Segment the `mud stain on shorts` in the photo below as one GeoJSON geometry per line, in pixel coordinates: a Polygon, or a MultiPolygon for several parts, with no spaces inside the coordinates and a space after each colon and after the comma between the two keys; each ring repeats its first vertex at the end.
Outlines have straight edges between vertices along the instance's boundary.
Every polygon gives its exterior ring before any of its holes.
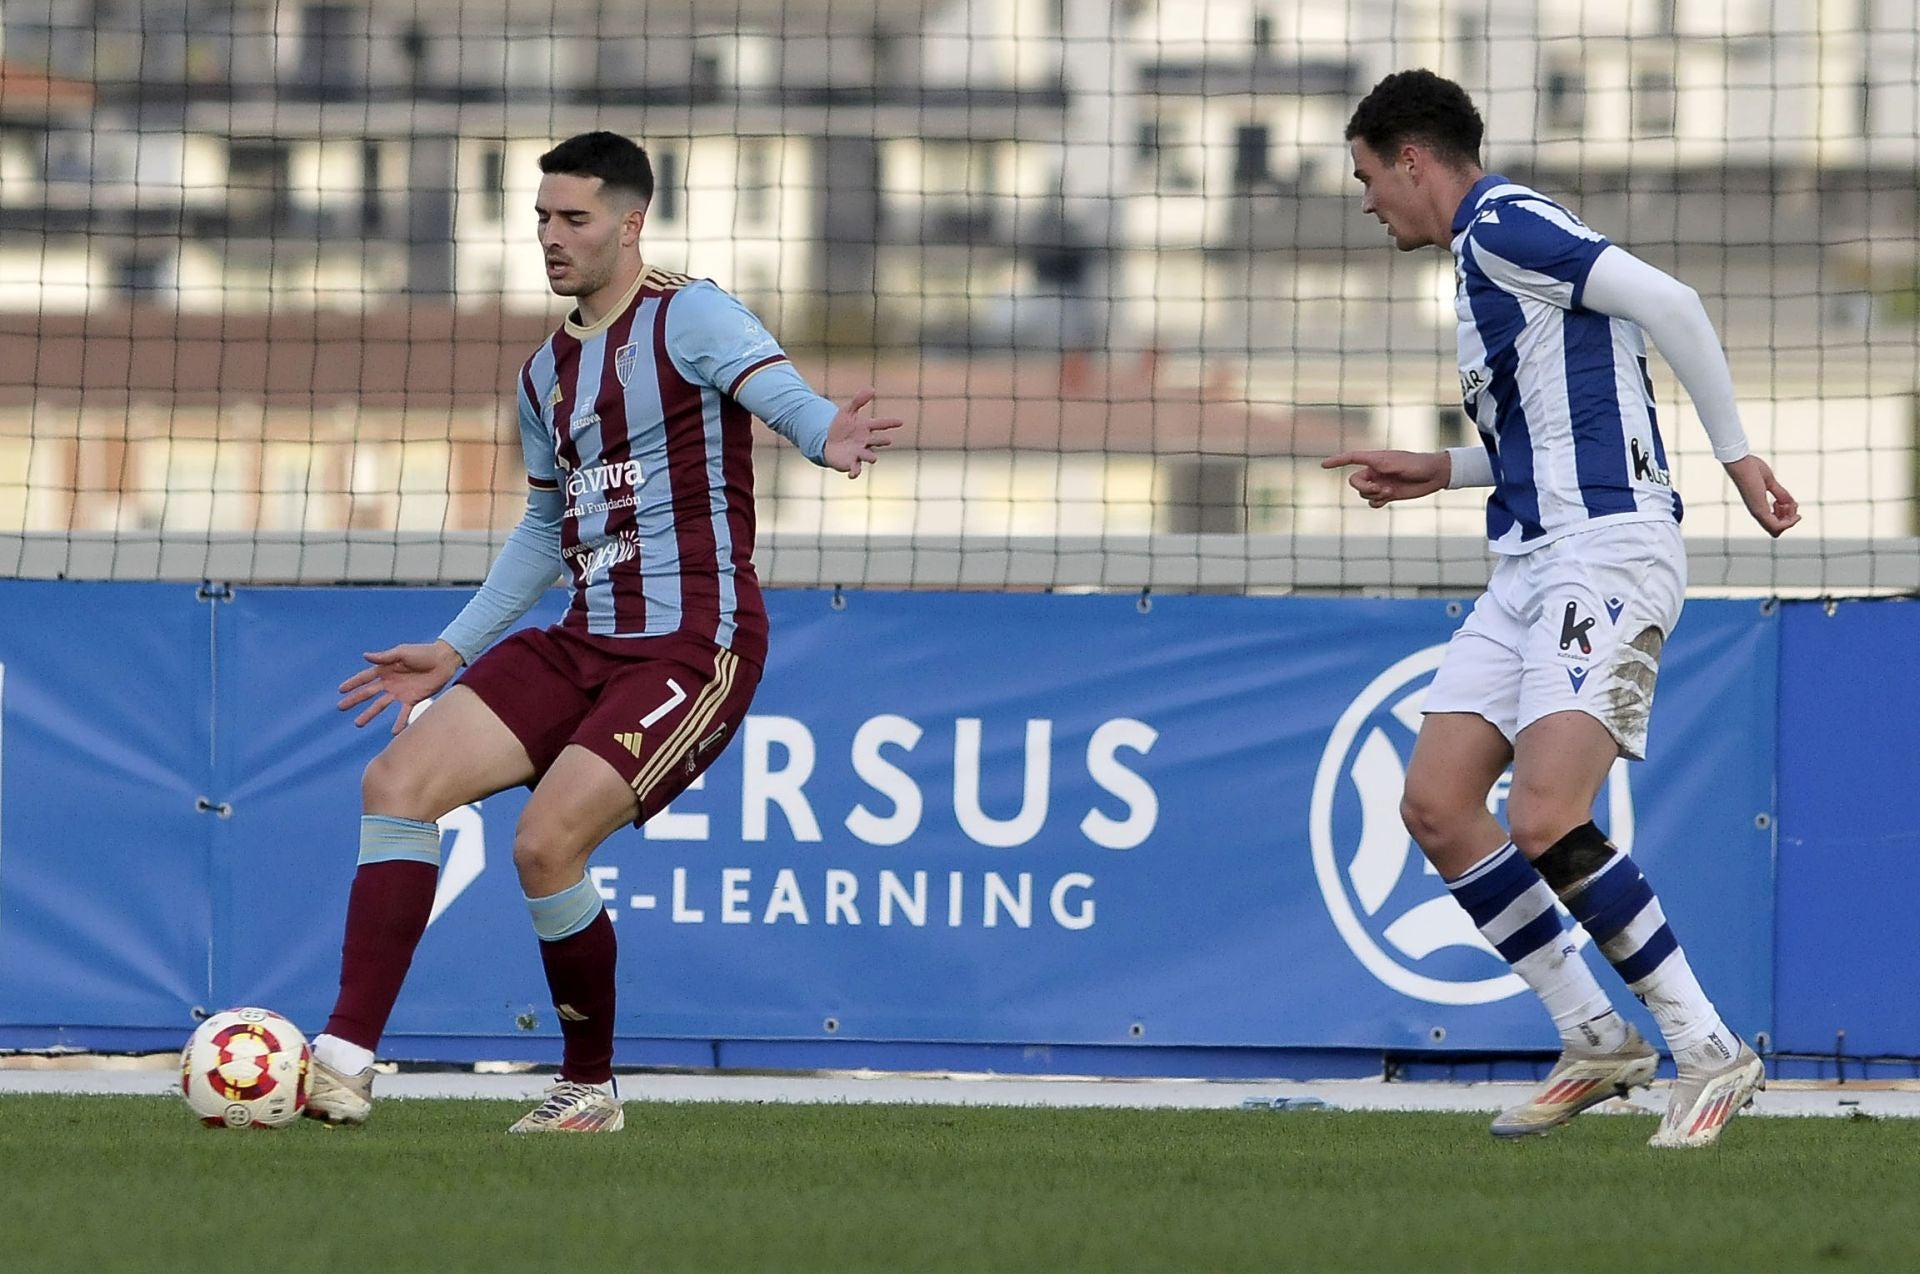
{"type": "Polygon", "coordinates": [[[1664,645],[1664,633],[1658,627],[1648,626],[1623,646],[1611,670],[1611,685],[1606,693],[1605,720],[1611,731],[1620,736],[1637,737],[1645,732],[1650,714],[1660,655],[1664,645]]]}

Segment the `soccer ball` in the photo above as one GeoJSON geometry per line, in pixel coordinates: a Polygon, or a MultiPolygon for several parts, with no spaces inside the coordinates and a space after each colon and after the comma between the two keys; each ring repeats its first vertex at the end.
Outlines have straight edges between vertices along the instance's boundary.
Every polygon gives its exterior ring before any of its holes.
{"type": "Polygon", "coordinates": [[[289,1125],[299,1116],[307,1102],[311,1049],[302,1032],[284,1017],[264,1008],[246,1007],[225,1010],[206,1018],[192,1034],[181,1054],[181,1089],[187,1105],[208,1127],[269,1128],[289,1125]]]}

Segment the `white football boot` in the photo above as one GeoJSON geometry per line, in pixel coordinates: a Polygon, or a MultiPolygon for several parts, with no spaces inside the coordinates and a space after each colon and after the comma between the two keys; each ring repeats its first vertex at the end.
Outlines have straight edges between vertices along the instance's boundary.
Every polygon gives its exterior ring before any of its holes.
{"type": "Polygon", "coordinates": [[[371,1066],[349,1075],[328,1066],[315,1057],[310,1066],[308,1100],[303,1112],[306,1116],[335,1125],[360,1125],[365,1123],[371,1112],[374,1071],[371,1066]]]}
{"type": "Polygon", "coordinates": [[[561,1079],[548,1088],[540,1105],[516,1122],[507,1130],[511,1133],[569,1133],[618,1132],[624,1127],[623,1110],[612,1085],[602,1086],[577,1083],[561,1079]]]}
{"type": "Polygon", "coordinates": [[[1567,1049],[1540,1087],[1524,1102],[1500,1114],[1491,1125],[1491,1134],[1499,1139],[1543,1134],[1567,1122],[1586,1109],[1617,1096],[1624,1096],[1633,1088],[1649,1086],[1658,1062],[1658,1053],[1630,1024],[1625,1039],[1617,1048],[1598,1054],[1567,1049]]]}
{"type": "Polygon", "coordinates": [[[1753,1102],[1756,1091],[1765,1088],[1764,1062],[1743,1042],[1737,1056],[1720,1069],[1695,1076],[1682,1076],[1673,1082],[1667,1113],[1648,1144],[1658,1148],[1703,1148],[1716,1144],[1725,1125],[1741,1110],[1753,1102]]]}

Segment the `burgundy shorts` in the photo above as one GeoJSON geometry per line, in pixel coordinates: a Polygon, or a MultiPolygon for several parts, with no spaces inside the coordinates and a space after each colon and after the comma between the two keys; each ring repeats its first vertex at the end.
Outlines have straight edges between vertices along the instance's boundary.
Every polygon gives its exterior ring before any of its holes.
{"type": "Polygon", "coordinates": [[[519,739],[533,764],[538,781],[568,745],[579,745],[607,761],[632,786],[639,803],[638,825],[665,807],[711,764],[738,730],[759,682],[760,668],[709,641],[683,634],[649,638],[610,638],[583,634],[558,626],[518,631],[483,654],[460,678],[519,739]]]}

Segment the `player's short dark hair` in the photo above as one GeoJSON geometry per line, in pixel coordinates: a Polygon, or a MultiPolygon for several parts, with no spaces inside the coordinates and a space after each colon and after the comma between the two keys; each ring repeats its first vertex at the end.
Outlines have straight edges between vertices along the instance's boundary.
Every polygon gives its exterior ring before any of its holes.
{"type": "Polygon", "coordinates": [[[1424,68],[1393,73],[1381,80],[1357,106],[1344,132],[1348,141],[1359,139],[1381,158],[1391,162],[1401,147],[1410,143],[1425,146],[1444,161],[1456,166],[1478,165],[1485,124],[1470,98],[1461,86],[1424,68]]]}
{"type": "Polygon", "coordinates": [[[630,139],[608,131],[595,131],[567,138],[539,158],[542,173],[599,177],[608,189],[628,193],[644,204],[650,203],[654,190],[654,176],[652,166],[644,148],[630,139]]]}

